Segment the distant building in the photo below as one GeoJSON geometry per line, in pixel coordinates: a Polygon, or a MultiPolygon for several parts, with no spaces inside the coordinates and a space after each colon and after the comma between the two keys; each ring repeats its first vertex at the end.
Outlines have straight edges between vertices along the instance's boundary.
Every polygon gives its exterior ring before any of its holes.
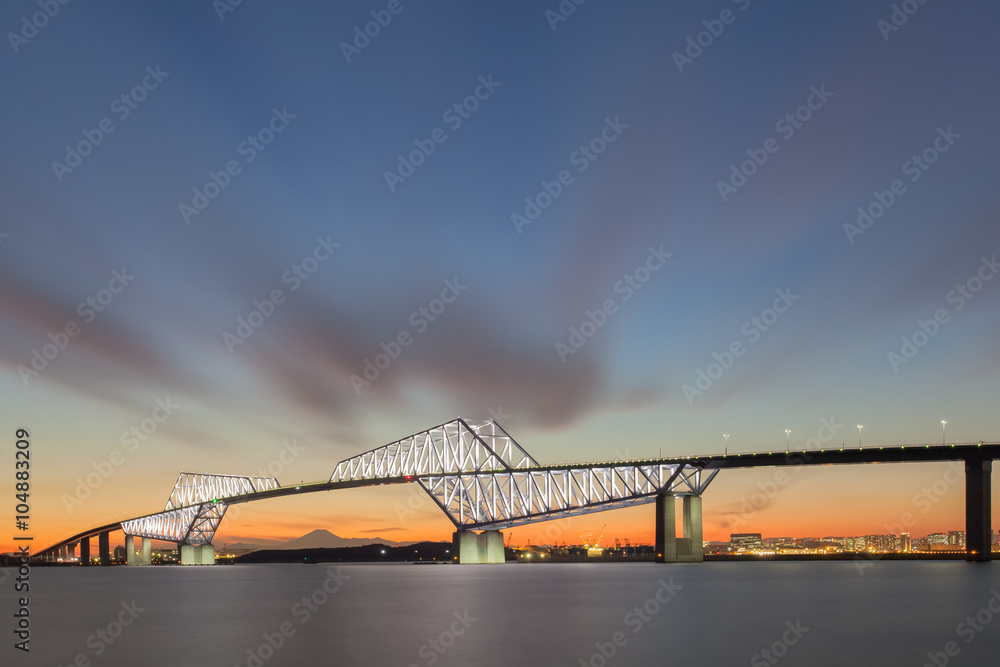
{"type": "Polygon", "coordinates": [[[928,545],[948,545],[948,536],[944,533],[935,533],[927,535],[926,540],[928,545]]]}
{"type": "Polygon", "coordinates": [[[948,544],[954,546],[960,546],[964,547],[966,544],[966,535],[965,531],[950,531],[948,535],[948,544]]]}
{"type": "Polygon", "coordinates": [[[861,552],[865,551],[867,546],[865,537],[846,537],[844,540],[844,550],[850,552],[861,552]]]}
{"type": "Polygon", "coordinates": [[[912,552],[912,541],[910,533],[902,533],[899,539],[898,551],[904,553],[908,553],[912,552]]]}
{"type": "Polygon", "coordinates": [[[734,551],[743,550],[760,550],[763,546],[763,541],[760,533],[743,533],[739,534],[731,534],[730,539],[730,543],[734,551]]]}
{"type": "Polygon", "coordinates": [[[122,562],[126,562],[126,550],[124,546],[116,546],[113,552],[113,557],[115,561],[122,562]]]}
{"type": "Polygon", "coordinates": [[[867,551],[885,553],[896,551],[896,535],[866,535],[864,538],[867,551]]]}

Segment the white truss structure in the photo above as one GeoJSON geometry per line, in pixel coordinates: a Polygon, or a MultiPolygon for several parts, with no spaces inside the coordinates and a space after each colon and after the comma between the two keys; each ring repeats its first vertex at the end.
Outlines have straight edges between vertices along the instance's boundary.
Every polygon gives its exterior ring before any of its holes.
{"type": "Polygon", "coordinates": [[[550,468],[489,473],[425,476],[417,480],[459,529],[504,528],[546,519],[606,510],[653,501],[658,494],[701,495],[719,470],[706,471],[692,464],[628,464],[590,467],[550,468]]]}
{"type": "MultiPolygon", "coordinates": [[[[659,494],[701,495],[719,470],[706,470],[696,463],[661,462],[605,463],[564,466],[541,466],[493,420],[474,422],[457,419],[340,462],[329,481],[339,483],[386,479],[394,483],[416,480],[461,530],[509,527],[558,517],[593,512],[650,502],[659,494]]],[[[125,534],[194,545],[210,543],[230,503],[246,501],[248,495],[281,487],[274,478],[180,473],[164,512],[122,522],[125,534]]]]}
{"type": "Polygon", "coordinates": [[[211,474],[185,473],[181,472],[167,502],[165,509],[170,510],[197,504],[212,500],[279,488],[280,486],[275,478],[211,474]]]}
{"type": "Polygon", "coordinates": [[[209,474],[181,473],[169,498],[164,512],[121,522],[124,534],[187,544],[207,544],[211,542],[228,506],[225,502],[219,502],[219,498],[229,498],[279,488],[277,480],[273,478],[209,474]]]}
{"type": "Polygon", "coordinates": [[[345,460],[339,463],[330,479],[333,482],[454,473],[469,473],[537,467],[537,462],[494,421],[473,422],[457,419],[345,460]]]}

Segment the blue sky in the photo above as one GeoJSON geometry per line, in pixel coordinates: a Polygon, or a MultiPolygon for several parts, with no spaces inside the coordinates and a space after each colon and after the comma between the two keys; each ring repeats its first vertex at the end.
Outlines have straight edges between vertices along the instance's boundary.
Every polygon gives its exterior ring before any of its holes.
{"type": "MultiPolygon", "coordinates": [[[[586,2],[553,28],[546,16],[559,2],[400,2],[401,9],[348,63],[342,45],[389,3],[243,3],[221,17],[208,1],[163,6],[70,3],[25,39],[11,38],[40,7],[18,0],[1,9],[5,133],[0,202],[0,355],[6,420],[42,433],[46,508],[55,531],[109,513],[127,493],[136,507],[158,509],[180,469],[251,474],[275,458],[287,438],[309,447],[279,478],[320,479],[341,459],[460,415],[472,419],[496,416],[542,462],[718,451],[729,432],[731,450],[780,446],[786,427],[801,445],[831,416],[845,425],[837,438],[891,443],[935,441],[946,418],[949,440],[993,440],[1000,281],[988,281],[960,311],[947,296],[997,253],[997,8],[987,3],[922,5],[898,30],[882,34],[890,3],[586,2]],[[168,395],[182,406],[79,508],[70,513],[59,499],[168,395]],[[277,288],[284,301],[232,353],[222,338],[277,288]],[[512,219],[565,169],[573,179],[535,221],[518,231],[512,219]],[[610,298],[615,311],[564,363],[556,347],[610,298]],[[844,229],[898,178],[905,190],[870,228],[852,237],[844,229]],[[391,191],[384,176],[439,128],[447,138],[391,191]],[[350,380],[402,333],[412,342],[360,393],[350,380]],[[908,362],[894,369],[888,357],[942,308],[947,319],[908,362]],[[81,329],[36,377],[18,369],[72,321],[81,329]],[[671,256],[628,301],[614,287],[660,247],[671,256]],[[771,138],[778,147],[724,202],[718,185],[771,138]],[[89,323],[76,309],[124,269],[135,276],[89,323]],[[206,207],[187,221],[181,210],[232,160],[239,169],[206,207]],[[745,351],[692,401],[684,390],[736,341],[745,351]],[[752,342],[743,325],[770,307],[781,289],[799,298],[752,342]],[[106,119],[115,125],[70,173],[53,166],[106,119]],[[465,286],[423,330],[412,317],[446,290],[446,280],[465,286]],[[941,137],[948,148],[913,182],[903,165],[941,137]],[[775,123],[807,103],[815,88],[829,93],[789,137],[775,123]],[[277,109],[283,128],[249,162],[240,144],[268,126],[277,109]],[[616,138],[580,172],[579,152],[611,123],[616,138]],[[297,290],[281,277],[309,257],[325,257],[297,290]],[[673,54],[722,27],[680,72],[673,54]],[[477,92],[482,94],[456,128],[444,114],[477,92]],[[148,87],[123,119],[119,98],[145,80],[148,87]],[[319,237],[337,248],[314,256],[319,237]]],[[[399,529],[391,500],[360,495],[343,505],[359,519],[341,530],[399,529]]],[[[901,473],[893,496],[907,500],[919,483],[901,473]]],[[[719,508],[743,493],[719,480],[719,508]]],[[[448,526],[427,511],[432,533],[448,526]]]]}

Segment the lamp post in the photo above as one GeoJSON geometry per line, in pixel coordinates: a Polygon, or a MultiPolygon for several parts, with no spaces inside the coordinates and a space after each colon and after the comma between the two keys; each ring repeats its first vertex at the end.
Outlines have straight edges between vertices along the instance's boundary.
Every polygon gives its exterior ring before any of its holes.
{"type": "Polygon", "coordinates": [[[947,424],[946,420],[941,420],[942,428],[942,445],[944,446],[946,443],[946,439],[945,435],[946,431],[946,424],[947,424]]]}
{"type": "Polygon", "coordinates": [[[725,439],[725,455],[728,455],[728,439],[730,436],[730,434],[723,434],[725,439]]]}
{"type": "Polygon", "coordinates": [[[862,447],[862,433],[863,425],[857,425],[857,427],[859,431],[859,449],[863,448],[862,447]]]}
{"type": "Polygon", "coordinates": [[[788,453],[790,448],[789,441],[790,433],[790,429],[785,429],[786,437],[786,453],[788,453]]]}

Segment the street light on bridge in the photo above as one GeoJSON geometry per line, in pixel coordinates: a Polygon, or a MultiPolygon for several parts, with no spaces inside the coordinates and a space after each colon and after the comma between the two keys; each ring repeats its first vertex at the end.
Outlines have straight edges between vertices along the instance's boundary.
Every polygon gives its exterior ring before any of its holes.
{"type": "Polygon", "coordinates": [[[856,425],[859,430],[859,449],[863,448],[862,447],[862,433],[863,425],[856,425]]]}
{"type": "Polygon", "coordinates": [[[728,439],[730,436],[730,434],[723,434],[725,439],[725,455],[728,455],[728,439]]]}
{"type": "Polygon", "coordinates": [[[946,444],[945,436],[946,430],[946,420],[941,420],[942,428],[942,445],[946,444]]]}
{"type": "Polygon", "coordinates": [[[786,437],[786,453],[788,453],[790,448],[789,441],[790,433],[790,429],[785,429],[786,437]]]}

